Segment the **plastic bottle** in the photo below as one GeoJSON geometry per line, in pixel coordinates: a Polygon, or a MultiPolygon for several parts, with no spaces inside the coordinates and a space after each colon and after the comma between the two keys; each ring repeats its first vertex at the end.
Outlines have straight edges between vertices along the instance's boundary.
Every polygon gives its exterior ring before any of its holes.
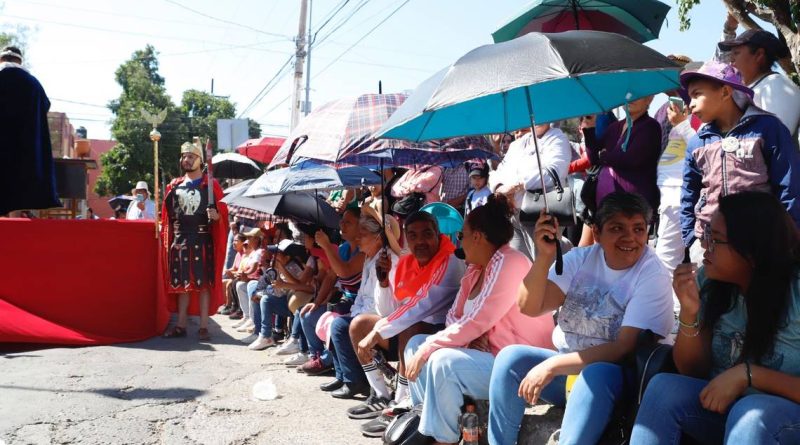
{"type": "Polygon", "coordinates": [[[466,406],[466,412],[461,416],[462,442],[463,445],[479,445],[480,431],[480,423],[479,418],[475,410],[475,405],[470,404],[466,406]]]}

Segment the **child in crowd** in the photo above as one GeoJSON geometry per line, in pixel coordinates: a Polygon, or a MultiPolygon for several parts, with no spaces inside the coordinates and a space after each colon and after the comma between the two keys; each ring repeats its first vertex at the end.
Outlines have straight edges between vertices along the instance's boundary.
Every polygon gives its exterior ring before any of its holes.
{"type": "Polygon", "coordinates": [[[491,192],[488,186],[489,169],[488,164],[483,161],[468,161],[465,166],[469,174],[471,189],[468,193],[465,204],[465,217],[474,209],[485,204],[491,192]]]}
{"type": "Polygon", "coordinates": [[[795,173],[800,171],[800,156],[789,131],[776,116],[756,107],[752,101],[753,91],[743,85],[740,74],[730,65],[710,61],[696,71],[683,72],[680,84],[687,90],[690,100],[689,111],[706,124],[687,145],[680,215],[683,242],[687,246],[693,246],[692,259],[699,260],[701,250],[694,239],[702,239],[704,228],[709,224],[721,198],[727,195],[747,190],[770,192],[779,198],[797,225],[800,220],[800,207],[797,200],[800,195],[800,181],[795,173]]]}

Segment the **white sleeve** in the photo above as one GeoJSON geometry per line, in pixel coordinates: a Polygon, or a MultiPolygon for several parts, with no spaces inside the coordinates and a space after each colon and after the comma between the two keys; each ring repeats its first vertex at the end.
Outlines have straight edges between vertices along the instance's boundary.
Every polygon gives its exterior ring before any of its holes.
{"type": "Polygon", "coordinates": [[[664,338],[668,337],[674,322],[674,314],[671,281],[668,271],[659,263],[654,261],[639,275],[638,282],[631,287],[634,293],[626,307],[622,322],[622,326],[634,327],[644,330],[648,329],[664,338]]]}
{"type": "Polygon", "coordinates": [[[375,280],[374,298],[375,304],[375,309],[379,316],[383,317],[387,316],[400,306],[394,295],[393,286],[395,282],[396,269],[399,259],[394,254],[390,254],[392,265],[388,278],[389,282],[389,287],[385,288],[381,287],[379,281],[375,280]]]}
{"type": "MultiPolygon", "coordinates": [[[[539,146],[543,170],[550,168],[554,169],[563,185],[566,178],[571,157],[572,148],[568,140],[561,130],[552,127],[543,138],[539,140],[539,146]]],[[[541,189],[541,181],[536,163],[535,147],[529,145],[530,157],[533,161],[530,169],[525,170],[526,172],[522,179],[525,185],[526,190],[534,190],[541,189]]],[[[548,174],[545,171],[545,184],[548,188],[554,185],[548,174]]]]}
{"type": "Polygon", "coordinates": [[[557,275],[555,269],[555,264],[552,265],[548,274],[548,280],[557,285],[562,292],[566,295],[578,271],[584,264],[587,257],[596,246],[580,247],[571,249],[570,251],[563,255],[563,275],[557,275]]]}

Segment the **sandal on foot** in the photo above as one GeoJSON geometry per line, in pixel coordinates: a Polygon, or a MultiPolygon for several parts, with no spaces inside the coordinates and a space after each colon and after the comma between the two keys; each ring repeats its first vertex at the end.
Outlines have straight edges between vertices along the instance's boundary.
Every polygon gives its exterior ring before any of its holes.
{"type": "Polygon", "coordinates": [[[198,331],[198,337],[200,341],[207,341],[211,340],[211,337],[209,332],[207,328],[200,328],[198,331]]]}
{"type": "Polygon", "coordinates": [[[186,335],[186,329],[183,327],[178,326],[174,326],[173,328],[165,332],[163,335],[164,338],[174,338],[185,337],[186,335]]]}

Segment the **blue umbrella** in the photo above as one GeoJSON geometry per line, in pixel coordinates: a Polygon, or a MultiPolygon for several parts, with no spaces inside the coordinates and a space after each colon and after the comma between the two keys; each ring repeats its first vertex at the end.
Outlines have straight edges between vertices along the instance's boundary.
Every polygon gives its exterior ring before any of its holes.
{"type": "Polygon", "coordinates": [[[392,167],[415,168],[422,165],[436,165],[448,168],[461,166],[464,162],[474,159],[499,159],[497,154],[482,148],[476,148],[453,150],[436,150],[405,148],[387,148],[381,150],[348,156],[342,159],[341,163],[365,167],[382,169],[386,167],[392,167]]]}
{"type": "Polygon", "coordinates": [[[270,171],[257,178],[244,194],[245,197],[252,197],[277,194],[282,194],[290,192],[328,190],[377,184],[381,183],[381,177],[367,168],[356,166],[342,166],[338,167],[309,160],[303,160],[289,167],[270,171]]]}

